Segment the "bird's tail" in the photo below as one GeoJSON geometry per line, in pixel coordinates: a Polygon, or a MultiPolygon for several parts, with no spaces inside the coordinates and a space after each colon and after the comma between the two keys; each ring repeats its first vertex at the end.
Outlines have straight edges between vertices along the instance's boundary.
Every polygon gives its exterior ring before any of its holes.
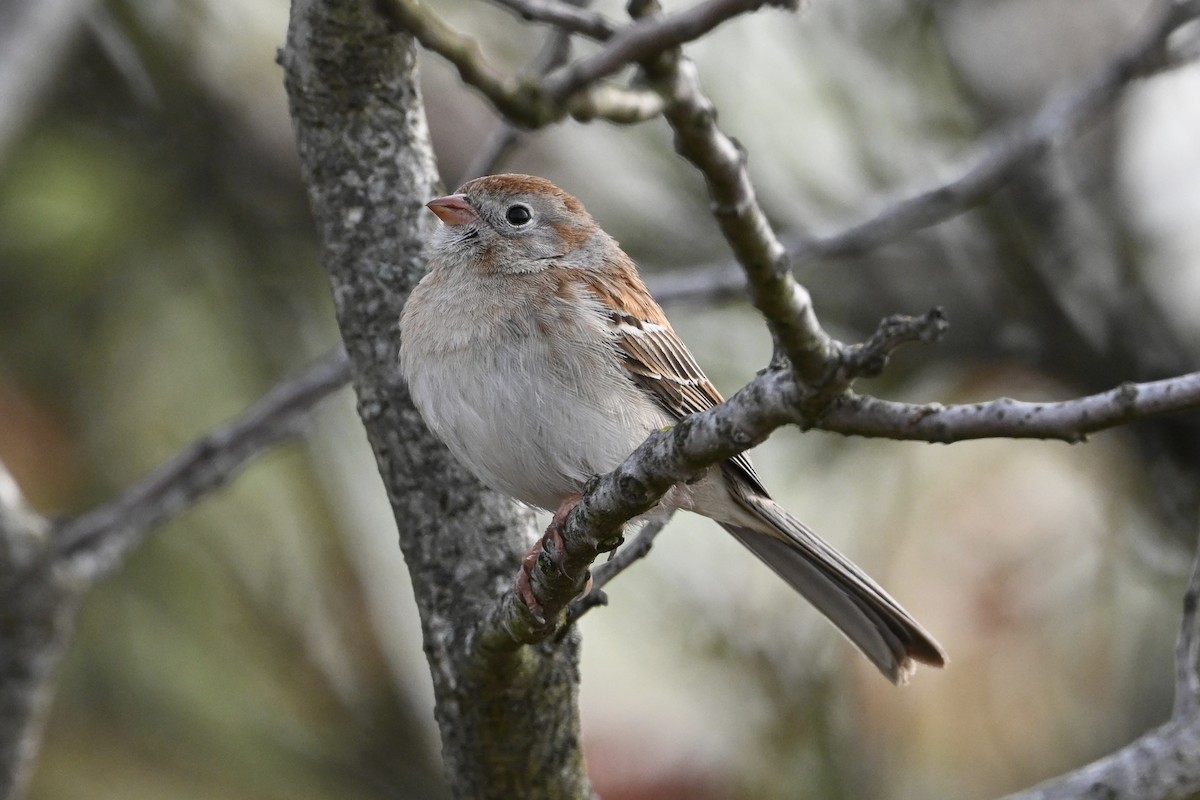
{"type": "Polygon", "coordinates": [[[763,524],[761,528],[721,522],[722,526],[817,608],[893,683],[905,683],[915,670],[916,662],[938,667],[944,666],[946,659],[941,647],[908,613],[862,570],[769,498],[750,493],[738,498],[742,507],[763,524]]]}

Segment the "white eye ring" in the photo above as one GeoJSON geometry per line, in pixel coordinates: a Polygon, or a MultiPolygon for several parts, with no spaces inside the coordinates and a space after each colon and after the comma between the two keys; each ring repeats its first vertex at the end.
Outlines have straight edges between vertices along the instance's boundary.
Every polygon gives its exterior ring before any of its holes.
{"type": "Polygon", "coordinates": [[[531,222],[533,217],[531,209],[526,205],[521,203],[517,203],[510,206],[505,213],[505,218],[508,223],[515,227],[521,227],[531,222]]]}

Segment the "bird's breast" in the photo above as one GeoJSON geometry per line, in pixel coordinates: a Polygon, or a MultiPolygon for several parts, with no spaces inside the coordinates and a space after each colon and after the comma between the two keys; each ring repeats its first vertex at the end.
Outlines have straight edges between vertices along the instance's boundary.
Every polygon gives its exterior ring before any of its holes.
{"type": "Polygon", "coordinates": [[[411,393],[425,421],[461,462],[488,484],[528,504],[552,510],[593,475],[615,468],[652,430],[667,423],[667,416],[625,375],[600,309],[587,310],[551,297],[521,297],[517,291],[496,291],[487,297],[464,295],[430,299],[415,292],[403,322],[402,364],[411,393]],[[432,339],[424,334],[437,324],[452,330],[432,339]]]}

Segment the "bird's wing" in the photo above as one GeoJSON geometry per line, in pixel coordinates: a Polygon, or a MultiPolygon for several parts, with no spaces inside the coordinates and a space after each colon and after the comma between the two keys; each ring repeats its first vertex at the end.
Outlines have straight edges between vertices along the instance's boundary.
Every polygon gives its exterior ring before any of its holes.
{"type": "MultiPolygon", "coordinates": [[[[722,402],[723,397],[705,374],[681,339],[677,336],[659,305],[652,298],[630,262],[604,272],[582,271],[578,277],[604,307],[622,365],[634,382],[645,391],[668,413],[677,419],[707,410],[722,402]]],[[[742,453],[726,461],[728,468],[764,495],[768,495],[747,455],[742,453]]]]}

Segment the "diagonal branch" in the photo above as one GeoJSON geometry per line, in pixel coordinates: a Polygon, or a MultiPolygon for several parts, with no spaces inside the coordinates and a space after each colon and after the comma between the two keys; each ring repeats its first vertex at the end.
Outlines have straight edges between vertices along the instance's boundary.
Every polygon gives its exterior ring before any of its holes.
{"type": "Polygon", "coordinates": [[[1058,139],[1111,108],[1128,83],[1172,65],[1166,54],[1167,39],[1177,30],[1200,17],[1200,3],[1161,0],[1155,6],[1146,25],[1130,45],[1072,93],[1049,101],[1023,128],[998,139],[956,178],[892,204],[868,219],[827,236],[806,239],[788,248],[794,262],[857,254],[908,233],[940,223],[959,214],[1003,186],[1021,165],[1042,155],[1058,139]]]}
{"type": "Polygon", "coordinates": [[[605,41],[603,49],[543,79],[533,74],[520,80],[499,75],[485,60],[478,43],[448,25],[417,0],[386,0],[381,6],[393,27],[410,32],[424,47],[447,59],[457,70],[463,82],[479,90],[497,110],[515,124],[534,129],[544,127],[562,119],[568,113],[584,119],[603,118],[619,123],[639,122],[656,117],[658,109],[642,92],[597,91],[594,97],[581,96],[603,79],[624,68],[701,37],[730,18],[771,4],[794,8],[793,0],[706,0],[688,10],[618,29],[592,14],[528,0],[504,0],[505,4],[524,15],[554,23],[568,32],[586,28],[586,34],[605,41]]]}
{"type": "Polygon", "coordinates": [[[773,335],[777,351],[782,351],[802,378],[815,384],[824,380],[830,365],[836,361],[838,346],[820,326],[807,291],[794,280],[787,252],[776,236],[758,200],[747,170],[745,150],[717,126],[715,106],[702,90],[695,65],[677,52],[643,65],[647,76],[666,101],[664,115],[675,134],[675,150],[703,174],[712,203],[712,212],[747,277],[751,299],[765,317],[773,335]]]}
{"type": "Polygon", "coordinates": [[[706,0],[684,11],[639,22],[611,36],[599,52],[570,66],[545,81],[543,90],[552,101],[560,103],[580,91],[630,65],[643,62],[703,36],[724,22],[738,15],[755,11],[767,4],[793,8],[797,3],[786,0],[706,0]]]}
{"type": "Polygon", "coordinates": [[[464,83],[480,91],[495,108],[513,121],[532,127],[541,127],[562,117],[545,106],[540,107],[516,80],[502,76],[485,60],[478,42],[451,27],[429,9],[415,0],[390,0],[385,4],[380,4],[394,27],[407,31],[425,48],[443,57],[455,67],[464,83]]]}
{"type": "Polygon", "coordinates": [[[562,0],[494,0],[497,4],[507,7],[526,20],[554,25],[561,33],[580,34],[601,41],[609,39],[622,29],[619,25],[604,15],[578,7],[562,0]]]}
{"type": "Polygon", "coordinates": [[[227,483],[247,461],[275,444],[298,435],[312,407],[349,381],[350,367],[344,350],[337,350],[294,379],[279,384],[236,419],[215,429],[171,458],[116,499],[59,525],[54,532],[58,558],[93,581],[118,565],[122,556],[136,546],[152,529],[182,512],[210,491],[227,483]]]}
{"type": "MultiPolygon", "coordinates": [[[[707,468],[760,443],[775,429],[787,423],[833,430],[829,420],[857,414],[853,402],[826,409],[811,404],[811,393],[790,368],[774,368],[763,372],[728,401],[708,411],[686,418],[670,429],[654,433],[619,468],[588,483],[579,504],[567,519],[562,553],[542,552],[532,572],[533,591],[544,613],[544,623],[536,620],[514,590],[508,591],[494,607],[476,636],[476,648],[486,652],[542,641],[556,630],[562,613],[585,582],[589,566],[599,554],[613,549],[619,543],[624,522],[650,509],[671,486],[694,478],[707,468]],[[564,564],[564,573],[555,564],[564,564]]],[[[1055,404],[1021,404],[1006,400],[983,404],[932,408],[933,413],[948,414],[962,432],[975,426],[981,435],[1018,436],[1078,441],[1083,434],[1109,428],[1151,415],[1200,408],[1200,372],[1175,379],[1145,384],[1128,384],[1103,394],[1055,404]],[[1032,422],[1010,412],[1017,406],[1030,411],[1032,422]],[[994,425],[991,433],[981,432],[994,425]]],[[[914,339],[920,327],[913,319],[909,335],[878,334],[866,345],[856,348],[863,368],[885,362],[889,348],[914,339]]],[[[927,431],[932,438],[949,436],[944,426],[927,431]]],[[[896,319],[885,320],[880,329],[895,329],[896,319]]],[[[935,327],[939,318],[934,313],[922,319],[935,327]]]]}
{"type": "Polygon", "coordinates": [[[584,595],[573,600],[569,606],[566,621],[559,635],[564,633],[587,612],[597,606],[607,605],[607,597],[603,589],[611,580],[634,564],[648,555],[655,540],[671,519],[670,513],[666,517],[649,522],[639,530],[633,541],[623,544],[618,551],[614,551],[608,561],[593,569],[592,584],[584,595]]]}
{"type": "MultiPolygon", "coordinates": [[[[970,209],[1003,186],[1020,166],[1042,155],[1054,142],[1110,109],[1130,82],[1160,70],[1178,65],[1182,59],[1164,53],[1172,34],[1200,17],[1200,3],[1173,3],[1165,0],[1157,5],[1146,26],[1126,49],[1068,95],[1052,98],[1022,128],[997,136],[963,170],[946,181],[893,202],[866,219],[826,235],[809,237],[786,245],[794,266],[808,261],[859,254],[916,231],[942,223],[970,209]]],[[[745,274],[733,264],[713,265],[659,278],[655,282],[655,296],[662,302],[709,300],[739,295],[746,287],[745,274]]]]}
{"type": "Polygon", "coordinates": [[[1184,598],[1183,617],[1176,650],[1176,699],[1171,719],[1163,725],[1148,732],[1124,747],[1085,766],[1021,792],[1007,796],[1004,800],[1076,800],[1080,798],[1105,798],[1109,800],[1186,800],[1200,796],[1200,643],[1200,618],[1197,611],[1197,600],[1200,595],[1200,551],[1197,552],[1190,584],[1184,598]]]}

